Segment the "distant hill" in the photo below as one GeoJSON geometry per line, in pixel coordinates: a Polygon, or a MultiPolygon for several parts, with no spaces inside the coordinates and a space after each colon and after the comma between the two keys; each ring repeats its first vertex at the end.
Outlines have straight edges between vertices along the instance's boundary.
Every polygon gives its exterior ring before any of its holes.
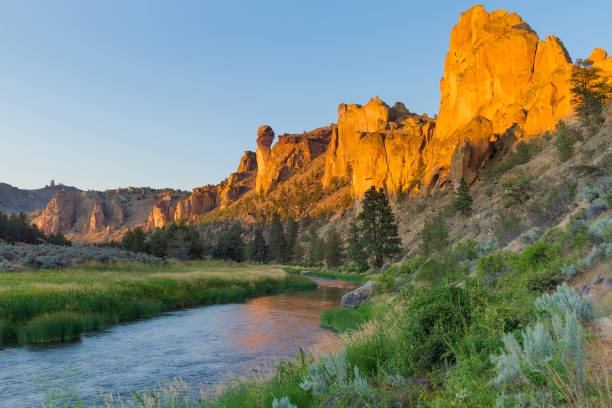
{"type": "Polygon", "coordinates": [[[45,208],[48,203],[58,191],[81,192],[78,188],[71,186],[66,186],[62,184],[57,185],[52,181],[49,185],[39,189],[21,189],[5,183],[0,183],[0,211],[7,213],[29,212],[45,208]]]}

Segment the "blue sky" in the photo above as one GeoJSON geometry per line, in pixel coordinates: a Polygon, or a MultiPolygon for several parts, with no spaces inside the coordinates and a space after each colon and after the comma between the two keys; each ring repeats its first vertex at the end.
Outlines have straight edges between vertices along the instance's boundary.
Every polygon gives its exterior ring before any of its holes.
{"type": "MultiPolygon", "coordinates": [[[[435,114],[439,104],[439,84],[451,28],[458,22],[459,14],[475,3],[465,1],[425,2],[397,1],[258,1],[50,0],[0,1],[0,180],[23,188],[37,188],[52,180],[86,189],[103,189],[130,186],[172,187],[186,189],[220,181],[235,170],[244,150],[254,150],[257,126],[268,123],[279,134],[305,131],[336,121],[339,102],[364,104],[376,94],[390,104],[401,100],[413,112],[435,114]]],[[[573,58],[588,56],[596,45],[612,52],[612,1],[483,1],[488,11],[501,8],[518,12],[543,39],[549,33],[561,38],[573,58]]]]}

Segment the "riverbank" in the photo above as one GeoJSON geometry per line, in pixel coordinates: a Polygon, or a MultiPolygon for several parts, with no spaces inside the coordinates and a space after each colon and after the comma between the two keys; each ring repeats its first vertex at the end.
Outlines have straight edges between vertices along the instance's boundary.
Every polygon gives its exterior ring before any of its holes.
{"type": "Polygon", "coordinates": [[[301,268],[290,266],[292,267],[284,267],[283,270],[289,274],[296,275],[306,275],[320,278],[338,280],[359,284],[365,284],[374,275],[355,273],[343,272],[337,269],[323,269],[301,268]]]}
{"type": "Polygon", "coordinates": [[[64,341],[78,338],[83,331],[101,329],[119,322],[152,317],[164,312],[195,306],[235,302],[262,295],[278,293],[287,290],[306,290],[316,288],[316,283],[307,278],[291,275],[274,267],[262,265],[229,264],[221,262],[202,261],[156,265],[134,263],[102,264],[97,263],[61,270],[38,270],[0,274],[0,340],[2,344],[20,344],[64,341]]]}

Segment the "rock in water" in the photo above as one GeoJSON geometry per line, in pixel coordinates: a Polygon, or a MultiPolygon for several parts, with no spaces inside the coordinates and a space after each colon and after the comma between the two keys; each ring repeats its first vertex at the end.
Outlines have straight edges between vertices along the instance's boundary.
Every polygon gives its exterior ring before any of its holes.
{"type": "Polygon", "coordinates": [[[341,300],[341,306],[349,308],[355,308],[367,300],[372,296],[374,288],[379,285],[378,282],[372,281],[368,281],[366,284],[344,295],[341,300]]]}

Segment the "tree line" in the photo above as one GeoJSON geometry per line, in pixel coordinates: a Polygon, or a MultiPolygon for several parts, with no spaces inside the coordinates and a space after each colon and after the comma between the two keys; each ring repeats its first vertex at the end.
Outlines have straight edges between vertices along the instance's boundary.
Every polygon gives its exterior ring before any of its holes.
{"type": "Polygon", "coordinates": [[[5,214],[0,211],[0,240],[12,244],[20,242],[22,243],[35,244],[46,243],[65,246],[71,245],[71,243],[63,234],[59,232],[55,234],[45,235],[36,225],[29,222],[25,213],[15,214],[5,214]]]}
{"type": "Polygon", "coordinates": [[[335,267],[351,262],[357,271],[364,271],[371,267],[379,268],[386,262],[401,252],[401,241],[398,234],[397,221],[385,192],[372,187],[366,193],[362,203],[363,209],[354,222],[350,225],[348,237],[345,241],[335,225],[327,228],[324,234],[319,235],[319,221],[306,219],[299,222],[293,219],[283,222],[279,214],[275,213],[268,224],[256,224],[246,229],[238,222],[234,222],[218,233],[215,242],[210,242],[204,239],[197,225],[182,224],[173,224],[157,229],[149,235],[139,228],[129,230],[118,245],[133,252],[145,252],[162,258],[191,259],[209,258],[240,262],[272,263],[335,267]]]}

